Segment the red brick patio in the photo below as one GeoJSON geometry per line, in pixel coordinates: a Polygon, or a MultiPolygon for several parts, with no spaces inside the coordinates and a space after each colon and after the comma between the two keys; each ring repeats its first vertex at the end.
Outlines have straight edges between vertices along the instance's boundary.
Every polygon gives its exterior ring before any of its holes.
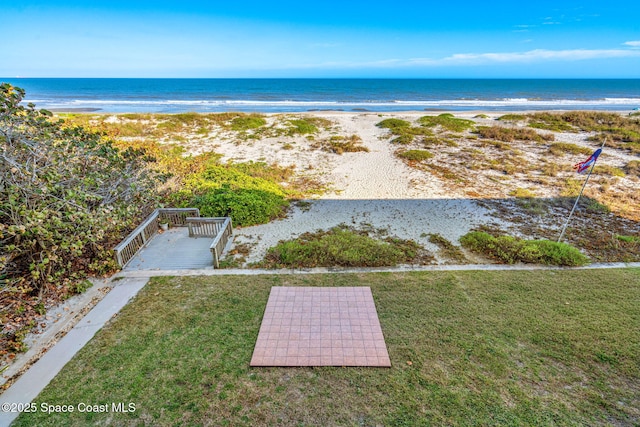
{"type": "Polygon", "coordinates": [[[337,288],[309,287],[272,287],[251,362],[251,366],[356,366],[390,367],[391,364],[377,314],[370,287],[341,287],[337,288]]]}

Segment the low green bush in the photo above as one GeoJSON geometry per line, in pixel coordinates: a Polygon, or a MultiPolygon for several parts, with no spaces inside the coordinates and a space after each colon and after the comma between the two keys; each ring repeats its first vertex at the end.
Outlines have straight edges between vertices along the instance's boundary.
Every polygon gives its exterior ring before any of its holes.
{"type": "Polygon", "coordinates": [[[345,267],[365,267],[394,266],[401,263],[413,263],[420,255],[422,247],[413,241],[388,237],[382,240],[371,237],[365,232],[360,232],[343,227],[334,227],[328,231],[320,231],[313,233],[305,233],[295,240],[279,242],[277,246],[269,249],[263,264],[267,267],[276,267],[304,268],[340,266],[345,267]]]}
{"type": "Polygon", "coordinates": [[[398,153],[398,156],[404,159],[411,161],[423,161],[431,158],[435,155],[429,151],[423,150],[409,150],[402,152],[398,153]]]}
{"type": "Polygon", "coordinates": [[[407,128],[411,127],[411,123],[407,121],[395,118],[389,118],[391,119],[386,119],[378,123],[376,126],[381,128],[392,129],[390,130],[401,128],[407,128]]]}
{"type": "Polygon", "coordinates": [[[524,115],[520,114],[507,114],[497,118],[497,120],[501,121],[510,122],[517,122],[526,120],[528,118],[524,115]]]}
{"type": "Polygon", "coordinates": [[[422,126],[431,127],[440,126],[445,129],[454,132],[461,132],[473,128],[475,122],[471,120],[457,118],[449,113],[444,113],[437,116],[427,116],[421,117],[418,121],[422,126]]]}
{"type": "Polygon", "coordinates": [[[276,218],[283,216],[289,203],[282,195],[262,190],[241,188],[233,190],[228,184],[221,188],[209,191],[202,195],[195,197],[192,202],[192,206],[199,208],[202,216],[209,217],[231,217],[234,225],[241,226],[247,226],[266,223],[276,218]]]}
{"type": "Polygon", "coordinates": [[[513,264],[517,262],[539,264],[565,266],[577,266],[589,264],[589,259],[577,249],[570,245],[546,240],[525,240],[505,235],[496,237],[484,232],[472,231],[461,237],[460,241],[464,248],[483,254],[493,259],[509,264],[513,264]]]}
{"type": "Polygon", "coordinates": [[[299,135],[312,134],[317,133],[319,129],[313,121],[308,119],[298,119],[294,120],[290,120],[288,123],[290,125],[286,133],[290,136],[299,135]]]}
{"type": "Polygon", "coordinates": [[[266,120],[262,116],[254,115],[249,115],[247,116],[242,116],[234,118],[231,123],[231,129],[235,131],[243,131],[255,129],[259,128],[266,125],[266,120]]]}

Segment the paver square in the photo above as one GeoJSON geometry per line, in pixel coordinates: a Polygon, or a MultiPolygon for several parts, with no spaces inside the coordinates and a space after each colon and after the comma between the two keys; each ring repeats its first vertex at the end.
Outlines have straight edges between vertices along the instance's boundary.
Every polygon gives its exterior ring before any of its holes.
{"type": "Polygon", "coordinates": [[[315,287],[272,287],[250,365],[255,366],[355,366],[391,367],[390,360],[378,318],[370,287],[341,287],[337,288],[315,287]]]}

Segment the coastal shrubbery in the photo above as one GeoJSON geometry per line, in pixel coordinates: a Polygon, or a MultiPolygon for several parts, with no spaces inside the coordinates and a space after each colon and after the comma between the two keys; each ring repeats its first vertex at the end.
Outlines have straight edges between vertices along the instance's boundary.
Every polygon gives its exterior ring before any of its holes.
{"type": "Polygon", "coordinates": [[[441,126],[443,129],[454,132],[462,132],[471,129],[476,124],[472,120],[456,118],[451,113],[444,113],[437,116],[427,116],[421,117],[418,121],[422,126],[431,127],[441,126]]]}
{"type": "Polygon", "coordinates": [[[351,229],[345,226],[339,226],[326,231],[318,231],[314,233],[305,233],[296,239],[289,241],[283,241],[274,247],[269,249],[261,266],[272,268],[304,268],[341,266],[342,267],[375,267],[424,262],[432,258],[413,240],[404,240],[391,237],[377,238],[366,231],[351,229]]]}
{"type": "Polygon", "coordinates": [[[289,203],[281,194],[254,188],[245,188],[233,189],[226,183],[221,188],[208,191],[202,195],[196,196],[190,201],[190,206],[198,207],[202,216],[211,217],[231,217],[234,225],[245,226],[266,223],[283,215],[289,203]]]}
{"type": "Polygon", "coordinates": [[[408,150],[404,151],[398,153],[398,156],[406,160],[412,161],[416,161],[418,162],[430,159],[435,155],[429,151],[423,150],[408,150]]]}
{"type": "Polygon", "coordinates": [[[501,126],[481,126],[477,128],[477,132],[481,137],[505,142],[524,141],[534,141],[538,142],[553,141],[555,138],[553,134],[541,134],[531,129],[523,128],[509,128],[501,126]]]}
{"type": "Polygon", "coordinates": [[[151,167],[154,160],[144,150],[132,148],[118,148],[115,143],[100,134],[54,120],[49,112],[21,105],[25,91],[3,83],[0,88],[0,316],[2,323],[3,344],[0,350],[0,359],[10,351],[23,349],[20,342],[24,328],[30,329],[35,314],[42,314],[46,300],[59,298],[83,287],[77,284],[89,274],[102,274],[116,269],[111,249],[140,219],[143,213],[155,207],[158,199],[156,189],[161,177],[151,167]]]}
{"type": "Polygon", "coordinates": [[[473,231],[461,237],[460,241],[464,248],[486,255],[491,258],[507,264],[512,264],[520,262],[525,263],[566,266],[581,266],[589,263],[589,259],[577,249],[567,244],[544,240],[525,240],[505,235],[496,237],[484,232],[473,231]]]}

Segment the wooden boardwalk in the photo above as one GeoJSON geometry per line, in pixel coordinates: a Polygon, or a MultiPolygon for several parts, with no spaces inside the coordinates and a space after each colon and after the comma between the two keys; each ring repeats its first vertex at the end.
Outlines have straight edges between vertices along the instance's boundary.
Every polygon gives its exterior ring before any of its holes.
{"type": "Polygon", "coordinates": [[[213,269],[213,264],[210,246],[213,238],[207,237],[194,238],[188,236],[188,229],[184,227],[176,227],[155,236],[125,267],[123,271],[148,270],[178,270],[201,269],[213,269]]]}

